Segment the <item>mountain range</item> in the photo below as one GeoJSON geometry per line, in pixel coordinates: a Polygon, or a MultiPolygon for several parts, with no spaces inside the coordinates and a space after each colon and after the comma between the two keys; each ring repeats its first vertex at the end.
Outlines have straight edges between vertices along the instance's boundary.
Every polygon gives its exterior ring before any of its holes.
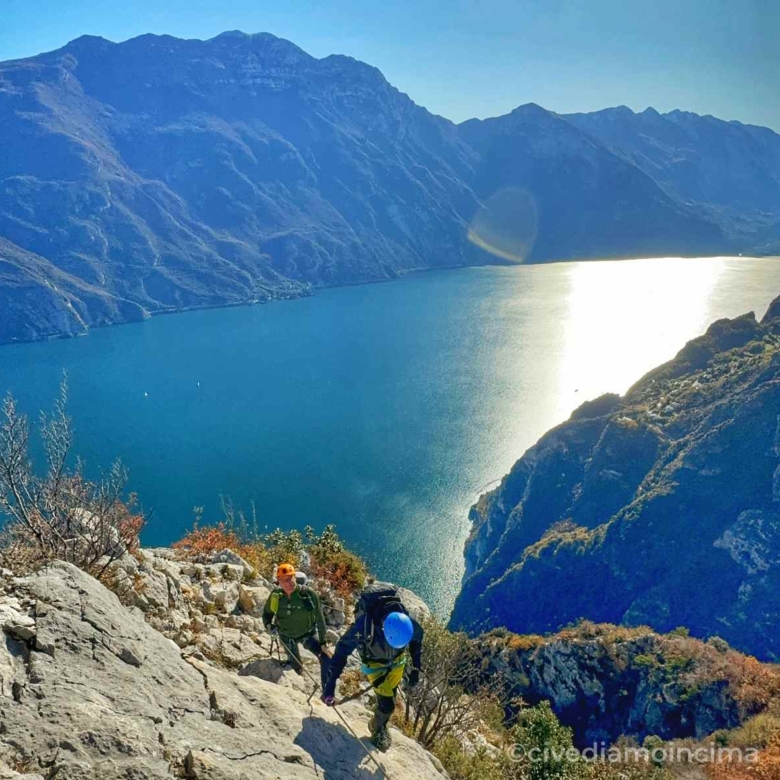
{"type": "Polygon", "coordinates": [[[56,51],[0,65],[0,343],[80,334],[95,326],[142,319],[159,312],[266,301],[309,294],[317,287],[391,279],[413,270],[486,263],[637,256],[769,253],[780,251],[780,137],[770,130],[677,111],[662,115],[650,109],[638,115],[623,107],[589,114],[558,115],[529,103],[505,116],[456,124],[428,112],[389,84],[377,69],[346,56],[312,57],[293,44],[269,34],[227,32],[205,42],[149,34],[118,44],[86,35],[56,51]]]}

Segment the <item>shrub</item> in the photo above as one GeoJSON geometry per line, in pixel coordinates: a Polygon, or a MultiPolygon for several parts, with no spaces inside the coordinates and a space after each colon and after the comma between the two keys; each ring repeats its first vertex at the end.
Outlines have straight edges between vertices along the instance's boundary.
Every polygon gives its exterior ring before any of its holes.
{"type": "Polygon", "coordinates": [[[206,562],[215,554],[227,548],[235,552],[247,561],[258,575],[270,580],[274,579],[278,563],[286,562],[300,568],[307,556],[313,574],[326,580],[344,599],[350,599],[355,591],[364,587],[368,575],[366,564],[356,555],[345,548],[332,525],[328,525],[319,537],[309,525],[302,532],[294,529],[289,531],[277,529],[267,534],[256,534],[256,519],[250,525],[241,510],[236,510],[230,501],[223,498],[222,503],[225,519],[215,526],[199,527],[197,521],[201,514],[196,511],[196,526],[180,540],[172,545],[181,556],[193,561],[206,562]]]}
{"type": "Polygon", "coordinates": [[[715,649],[721,653],[726,653],[731,649],[728,643],[720,637],[716,636],[712,636],[707,640],[707,644],[715,649]]]}
{"type": "Polygon", "coordinates": [[[639,654],[634,657],[633,662],[633,666],[640,668],[646,668],[650,669],[659,668],[660,664],[656,656],[645,654],[639,654]]]}
{"type": "Polygon", "coordinates": [[[584,780],[588,773],[588,765],[579,756],[573,745],[571,729],[562,726],[553,712],[549,702],[545,701],[534,707],[524,709],[519,712],[517,723],[511,730],[512,742],[521,749],[517,760],[512,762],[513,777],[519,780],[584,780]]]}
{"type": "Polygon", "coordinates": [[[776,735],[770,742],[765,749],[760,752],[755,761],[739,761],[732,757],[727,757],[723,761],[710,764],[706,767],[706,776],[712,780],[777,780],[780,776],[780,735],[776,735]]]}
{"type": "Polygon", "coordinates": [[[508,637],[506,648],[519,652],[524,652],[530,650],[534,650],[541,646],[544,642],[543,636],[533,634],[527,635],[519,635],[513,634],[508,637]]]}
{"type": "Polygon", "coordinates": [[[346,549],[337,534],[333,525],[327,525],[320,536],[316,535],[310,526],[303,530],[306,538],[306,549],[310,556],[310,564],[314,574],[327,580],[338,594],[348,600],[356,590],[364,588],[368,574],[365,563],[360,557],[346,549]]]}
{"type": "Polygon", "coordinates": [[[111,562],[138,549],[140,533],[146,521],[144,514],[135,512],[136,497],[132,494],[126,495],[127,472],[117,460],[100,481],[90,481],[83,475],[83,464],[78,459],[72,464],[73,432],[67,410],[67,382],[63,381],[52,415],[41,414],[39,431],[45,457],[45,466],[41,474],[34,469],[30,454],[30,426],[11,395],[6,396],[0,411],[0,517],[6,521],[1,553],[4,564],[18,572],[34,570],[55,559],[65,560],[101,579],[107,579],[111,562]]]}
{"type": "Polygon", "coordinates": [[[467,751],[460,740],[453,736],[444,736],[432,749],[433,754],[437,757],[452,780],[502,780],[508,776],[507,769],[507,759],[502,755],[493,755],[484,748],[467,751]]]}
{"type": "Polygon", "coordinates": [[[286,562],[296,567],[300,566],[305,546],[301,532],[296,530],[284,531],[279,528],[270,533],[262,536],[257,539],[267,551],[270,557],[275,564],[286,562]]]}
{"type": "Polygon", "coordinates": [[[728,745],[744,749],[751,748],[765,749],[774,739],[780,737],[780,717],[767,713],[761,713],[748,720],[739,727],[731,731],[728,736],[728,745]]]}
{"type": "Polygon", "coordinates": [[[446,737],[464,733],[501,720],[505,706],[509,704],[508,689],[501,675],[495,674],[485,679],[481,664],[481,656],[472,640],[464,634],[450,632],[433,617],[424,622],[424,637],[422,659],[422,673],[419,684],[407,698],[404,716],[409,732],[424,746],[429,749],[446,737]]]}
{"type": "Polygon", "coordinates": [[[361,589],[365,586],[367,574],[364,562],[356,555],[348,551],[344,551],[333,555],[324,560],[313,556],[311,560],[311,566],[313,573],[317,576],[327,580],[338,594],[347,599],[351,598],[355,591],[361,589]]]}
{"type": "Polygon", "coordinates": [[[171,545],[183,556],[192,561],[203,562],[225,549],[230,549],[239,554],[239,550],[243,545],[233,531],[227,530],[223,522],[215,526],[207,526],[203,528],[195,527],[180,540],[171,545]]]}

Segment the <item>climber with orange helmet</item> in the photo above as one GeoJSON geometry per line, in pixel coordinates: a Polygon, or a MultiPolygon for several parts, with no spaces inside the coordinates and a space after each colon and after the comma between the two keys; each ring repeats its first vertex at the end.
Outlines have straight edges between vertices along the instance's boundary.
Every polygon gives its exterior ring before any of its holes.
{"type": "Polygon", "coordinates": [[[287,662],[299,675],[303,673],[299,644],[314,654],[320,662],[322,682],[326,679],[327,664],[329,657],[323,650],[327,643],[325,623],[319,597],[313,589],[305,585],[298,585],[295,567],[289,563],[281,563],[277,569],[277,578],[278,586],[270,594],[265,604],[262,617],[265,628],[272,634],[278,637],[287,654],[287,662]]]}

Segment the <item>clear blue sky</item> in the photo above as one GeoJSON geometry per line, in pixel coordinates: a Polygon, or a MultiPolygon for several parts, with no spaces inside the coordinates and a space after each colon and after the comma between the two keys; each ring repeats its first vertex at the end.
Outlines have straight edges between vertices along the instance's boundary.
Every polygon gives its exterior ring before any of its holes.
{"type": "Polygon", "coordinates": [[[780,129],[780,0],[459,0],[82,0],[0,0],[0,60],[26,56],[57,48],[85,32],[119,41],[147,32],[166,33],[180,37],[209,38],[224,30],[265,31],[287,38],[318,58],[331,53],[347,54],[377,66],[392,83],[422,105],[456,121],[505,113],[521,103],[535,102],[557,112],[587,111],[622,104],[639,111],[650,105],[661,111],[680,108],[780,129]]]}

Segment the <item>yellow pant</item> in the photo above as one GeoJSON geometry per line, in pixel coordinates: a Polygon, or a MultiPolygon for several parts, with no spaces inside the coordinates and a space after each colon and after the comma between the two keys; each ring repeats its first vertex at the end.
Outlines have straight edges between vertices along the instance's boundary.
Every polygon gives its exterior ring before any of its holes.
{"type": "Polygon", "coordinates": [[[368,662],[363,665],[363,669],[367,676],[368,680],[372,683],[386,674],[387,675],[383,682],[374,688],[378,696],[393,697],[395,690],[401,682],[403,678],[406,661],[405,655],[395,663],[388,673],[387,667],[380,663],[368,662]],[[372,668],[377,668],[378,672],[372,672],[366,671],[372,668]]]}

